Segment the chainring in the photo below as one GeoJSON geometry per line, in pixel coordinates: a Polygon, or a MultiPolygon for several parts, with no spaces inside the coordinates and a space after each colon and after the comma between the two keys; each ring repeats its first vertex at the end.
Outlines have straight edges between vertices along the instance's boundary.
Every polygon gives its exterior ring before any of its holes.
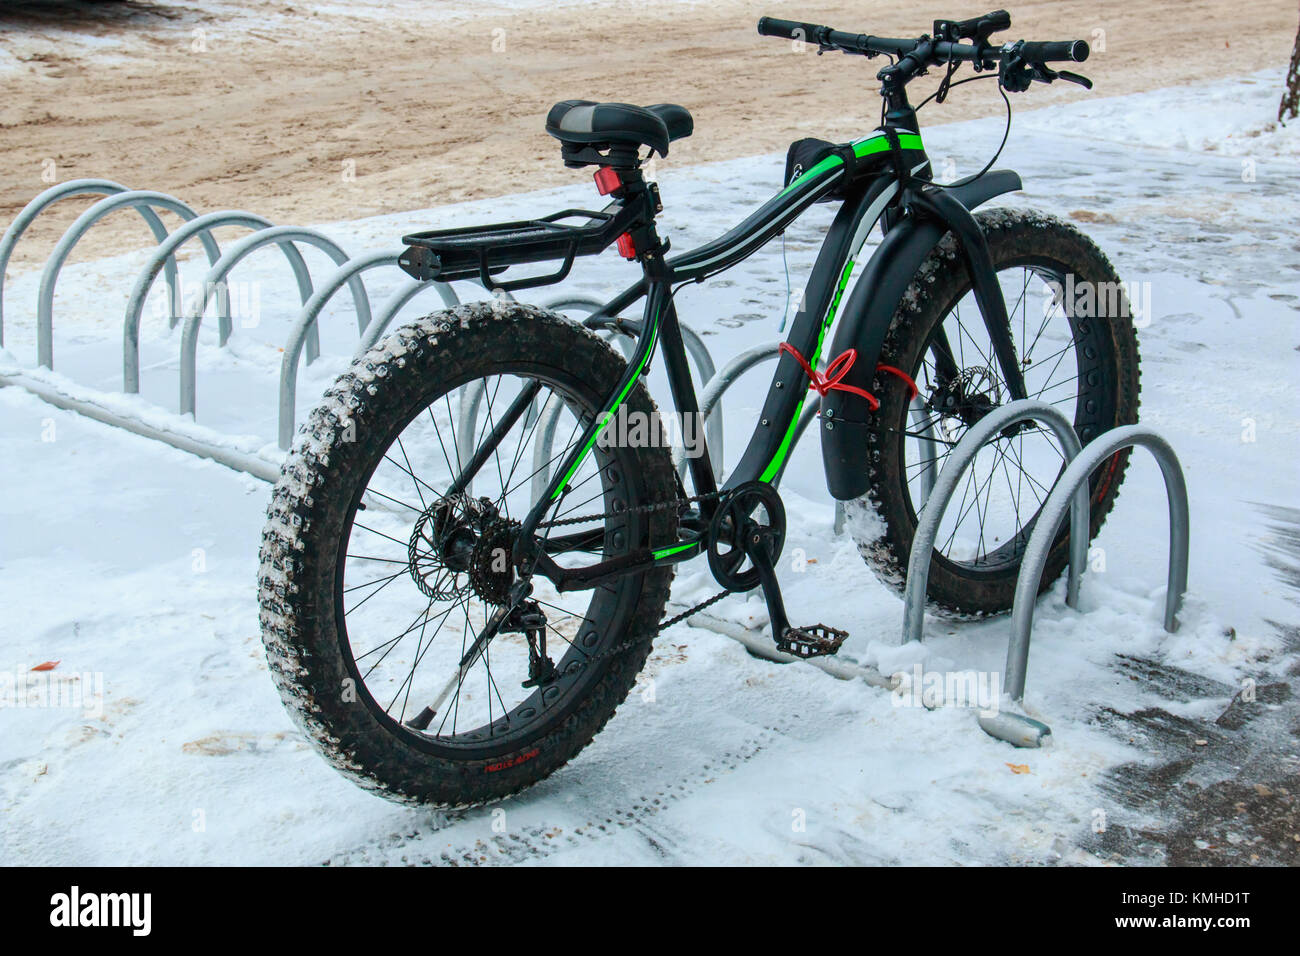
{"type": "Polygon", "coordinates": [[[708,526],[707,551],[710,569],[718,584],[730,592],[750,591],[760,584],[759,572],[749,560],[742,543],[743,535],[760,535],[772,561],[777,561],[783,548],[786,530],[786,515],[781,497],[773,485],[760,481],[750,481],[738,486],[726,494],[708,526]],[[765,513],[763,521],[752,516],[761,507],[765,513]]]}

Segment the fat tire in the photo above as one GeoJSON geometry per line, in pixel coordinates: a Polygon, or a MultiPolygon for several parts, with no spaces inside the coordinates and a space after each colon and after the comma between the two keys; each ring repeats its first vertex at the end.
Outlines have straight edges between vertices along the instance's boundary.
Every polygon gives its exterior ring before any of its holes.
{"type": "MultiPolygon", "coordinates": [[[[903,478],[899,422],[906,413],[907,395],[896,379],[878,374],[873,386],[882,404],[870,421],[869,489],[862,498],[849,502],[850,523],[858,550],[879,578],[896,591],[903,592],[916,519],[903,478]]],[[[1055,217],[1029,210],[992,209],[975,215],[987,239],[995,270],[1048,258],[1068,267],[1082,282],[1121,282],[1104,253],[1083,232],[1055,217]]],[[[955,237],[950,232],[932,250],[906,291],[892,319],[878,362],[907,370],[914,368],[935,327],[970,288],[970,281],[955,237]]],[[[1096,404],[1092,412],[1083,411],[1074,424],[1085,444],[1109,429],[1137,421],[1140,387],[1138,342],[1130,315],[1126,314],[1081,320],[1098,324],[1104,355],[1098,358],[1099,384],[1088,391],[1096,404]]],[[[1010,610],[1019,563],[998,574],[971,574],[936,551],[930,565],[927,599],[938,608],[960,617],[982,616],[1010,610]]],[[[1090,539],[1095,537],[1115,503],[1130,455],[1125,449],[1092,474],[1090,539]]],[[[1039,591],[1047,589],[1068,563],[1068,529],[1062,529],[1049,555],[1039,591]]]]}
{"type": "MultiPolygon", "coordinates": [[[[505,356],[525,360],[564,379],[580,378],[598,401],[614,390],[627,365],[600,337],[561,315],[524,304],[476,303],[438,312],[392,333],[342,373],[301,428],[272,494],[260,552],[259,593],[262,634],[272,677],[292,718],[329,762],[357,784],[399,802],[460,809],[498,800],[538,782],[576,756],[612,716],[632,688],[649,652],[668,597],[673,571],[671,565],[642,572],[626,632],[609,639],[610,653],[590,665],[604,670],[572,707],[516,751],[487,759],[451,759],[422,750],[381,722],[356,692],[350,702],[341,691],[349,675],[335,618],[334,590],[339,540],[352,507],[355,472],[378,453],[374,446],[454,376],[491,374],[505,356]]],[[[634,449],[642,500],[627,502],[632,506],[670,501],[678,495],[670,454],[664,446],[634,449]]],[[[651,513],[647,529],[658,540],[676,540],[677,509],[663,507],[651,513]]],[[[655,405],[640,381],[627,397],[629,410],[652,414],[655,405]]]]}

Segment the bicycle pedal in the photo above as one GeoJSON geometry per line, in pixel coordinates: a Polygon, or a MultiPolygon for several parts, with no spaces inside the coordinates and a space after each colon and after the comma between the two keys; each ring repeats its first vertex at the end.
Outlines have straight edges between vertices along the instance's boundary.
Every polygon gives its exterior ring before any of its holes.
{"type": "Polygon", "coordinates": [[[779,651],[799,657],[808,658],[833,655],[837,653],[844,641],[849,636],[847,631],[842,630],[819,623],[806,627],[789,627],[776,642],[776,646],[779,651]]]}

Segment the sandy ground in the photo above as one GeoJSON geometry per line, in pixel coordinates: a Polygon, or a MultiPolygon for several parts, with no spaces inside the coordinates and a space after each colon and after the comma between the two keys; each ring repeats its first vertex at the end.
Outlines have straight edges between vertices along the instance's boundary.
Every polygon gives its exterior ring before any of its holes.
{"type": "MultiPolygon", "coordinates": [[[[0,218],[7,222],[31,197],[53,182],[90,175],[172,193],[199,211],[242,207],[284,223],[311,223],[428,206],[570,181],[580,174],[562,167],[556,143],[543,132],[544,113],[555,100],[577,96],[640,102],[677,101],[696,115],[697,134],[672,148],[671,163],[695,163],[778,150],[800,135],[845,138],[873,127],[878,113],[874,62],[796,52],[788,42],[756,36],[755,22],[764,13],[887,35],[914,35],[926,30],[933,15],[968,16],[992,3],[875,0],[868,16],[857,0],[572,3],[381,0],[331,4],[247,2],[63,3],[20,0],[0,5],[0,138],[7,161],[0,175],[0,218]]],[[[1295,0],[1019,0],[1009,38],[1088,38],[1096,51],[1084,70],[1098,83],[1092,95],[1071,86],[1038,87],[1015,103],[1022,108],[1082,95],[1107,96],[1284,64],[1295,32],[1295,0]]],[[[20,269],[38,265],[83,201],[77,199],[37,222],[12,261],[20,269]]],[[[1002,110],[996,91],[974,83],[922,116],[932,124],[1002,110]]],[[[77,250],[80,259],[149,241],[136,217],[119,216],[97,228],[77,250]]]]}

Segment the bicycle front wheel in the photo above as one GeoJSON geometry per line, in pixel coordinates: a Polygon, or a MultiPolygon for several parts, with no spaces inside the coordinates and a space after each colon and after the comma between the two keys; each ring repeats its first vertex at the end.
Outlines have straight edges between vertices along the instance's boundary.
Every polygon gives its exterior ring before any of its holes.
{"type": "MultiPolygon", "coordinates": [[[[921,391],[913,403],[896,377],[877,374],[874,390],[882,402],[871,424],[868,495],[849,505],[850,514],[871,518],[852,522],[859,551],[883,580],[901,592],[918,517],[929,487],[966,431],[994,408],[1012,401],[954,237],[949,233],[922,266],[893,318],[879,362],[908,372],[921,391]]],[[[1072,421],[1084,444],[1111,428],[1137,421],[1139,386],[1139,349],[1123,285],[1102,251],[1072,225],[1039,213],[992,209],[978,214],[1008,309],[1012,335],[1028,397],[1058,406],[1072,421]]],[[[1032,424],[1006,431],[984,447],[966,471],[940,525],[928,581],[928,600],[958,614],[980,615],[1010,610],[1022,557],[1042,504],[1064,465],[1051,431],[1032,424]]],[[[1129,458],[1127,450],[1106,461],[1091,477],[1091,537],[1097,533],[1115,501],[1129,458]]],[[[1056,537],[1041,584],[1045,590],[1068,562],[1068,526],[1056,537]]]]}

